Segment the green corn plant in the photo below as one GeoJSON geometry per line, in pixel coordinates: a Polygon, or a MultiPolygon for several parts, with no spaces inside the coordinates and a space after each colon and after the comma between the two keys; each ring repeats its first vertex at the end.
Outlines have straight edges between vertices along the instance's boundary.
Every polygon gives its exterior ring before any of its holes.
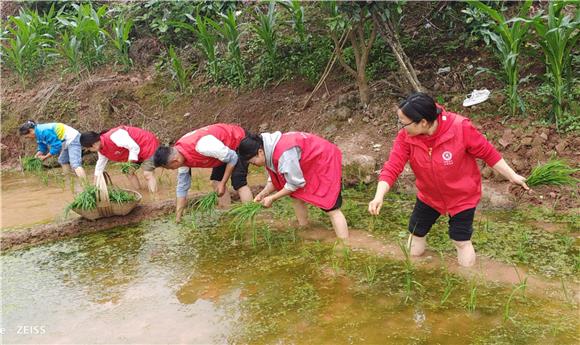
{"type": "Polygon", "coordinates": [[[68,66],[64,71],[71,72],[77,74],[81,71],[82,67],[82,60],[81,43],[75,35],[70,36],[69,32],[65,32],[61,35],[60,39],[55,48],[48,49],[53,52],[52,56],[59,56],[63,58],[67,61],[68,66]]]}
{"type": "Polygon", "coordinates": [[[290,13],[292,17],[292,22],[293,28],[298,34],[300,42],[304,43],[306,39],[306,31],[304,19],[304,8],[300,0],[285,0],[280,2],[290,13]]]}
{"type": "Polygon", "coordinates": [[[553,118],[556,124],[558,130],[560,130],[560,122],[565,109],[565,104],[571,92],[573,70],[572,67],[572,51],[576,46],[579,36],[580,13],[576,7],[575,18],[564,14],[562,10],[568,2],[564,1],[551,1],[548,5],[548,11],[547,15],[534,18],[533,25],[537,34],[540,38],[539,43],[544,53],[549,79],[550,90],[553,97],[552,104],[552,108],[553,118]]]}
{"type": "Polygon", "coordinates": [[[235,85],[245,85],[246,83],[245,69],[243,63],[240,45],[240,32],[239,30],[235,12],[230,9],[227,14],[219,13],[222,18],[222,23],[211,21],[209,23],[220,35],[227,42],[228,60],[229,58],[231,72],[236,78],[235,85]]]}
{"type": "Polygon", "coordinates": [[[269,1],[268,12],[264,13],[259,7],[256,7],[256,15],[257,23],[252,25],[253,29],[257,34],[264,46],[266,53],[266,55],[270,63],[274,65],[276,61],[277,49],[276,14],[276,3],[273,1],[269,1]]]}
{"type": "Polygon", "coordinates": [[[112,24],[112,34],[107,31],[104,31],[109,38],[115,49],[117,51],[118,61],[121,65],[125,66],[126,69],[129,69],[132,64],[132,61],[129,56],[129,48],[131,43],[129,37],[133,24],[133,20],[128,20],[124,17],[120,17],[112,24]]]}
{"type": "Polygon", "coordinates": [[[104,18],[108,7],[104,5],[95,10],[91,2],[83,4],[72,4],[73,9],[77,12],[69,14],[63,14],[56,17],[60,24],[64,27],[71,37],[71,42],[73,37],[80,45],[81,59],[86,68],[90,70],[98,64],[104,61],[104,49],[106,45],[105,22],[104,18]]]}
{"type": "Polygon", "coordinates": [[[188,82],[190,75],[190,71],[184,67],[181,60],[177,55],[175,51],[173,46],[170,46],[168,51],[169,59],[169,68],[172,78],[175,82],[179,91],[181,92],[185,92],[188,86],[188,82]]]}
{"type": "Polygon", "coordinates": [[[518,60],[521,46],[525,39],[532,21],[523,17],[527,16],[533,0],[525,0],[521,6],[517,17],[509,20],[504,17],[502,13],[499,12],[480,1],[474,1],[468,2],[473,6],[490,17],[495,22],[490,26],[491,30],[485,29],[481,32],[495,44],[497,54],[503,70],[501,75],[506,83],[506,93],[509,104],[511,117],[516,114],[518,108],[523,112],[525,108],[523,101],[518,93],[518,86],[520,82],[518,60]]]}
{"type": "Polygon", "coordinates": [[[15,71],[24,87],[26,84],[26,77],[31,74],[38,66],[38,59],[40,44],[40,37],[29,23],[22,18],[18,17],[10,17],[7,32],[3,32],[2,39],[5,43],[1,45],[2,51],[2,61],[4,62],[15,71]]]}
{"type": "Polygon", "coordinates": [[[571,176],[580,171],[580,168],[571,168],[565,161],[553,159],[542,165],[539,165],[532,169],[532,170],[525,183],[530,187],[541,185],[574,185],[579,184],[580,180],[571,176]]]}
{"type": "Polygon", "coordinates": [[[195,18],[195,26],[187,23],[171,21],[170,24],[183,29],[188,30],[196,36],[199,47],[207,59],[208,72],[210,76],[214,81],[218,81],[218,63],[216,51],[218,36],[210,28],[217,25],[211,18],[199,15],[199,12],[195,18]]]}

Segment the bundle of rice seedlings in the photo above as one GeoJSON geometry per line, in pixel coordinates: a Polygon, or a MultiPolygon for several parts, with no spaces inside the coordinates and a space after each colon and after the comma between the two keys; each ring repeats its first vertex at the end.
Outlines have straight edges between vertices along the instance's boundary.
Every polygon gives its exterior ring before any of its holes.
{"type": "Polygon", "coordinates": [[[571,176],[576,172],[580,171],[577,167],[576,169],[572,168],[562,160],[551,160],[544,164],[536,166],[531,172],[525,183],[530,187],[541,185],[573,185],[578,184],[580,180],[571,176]]]}
{"type": "Polygon", "coordinates": [[[135,194],[129,192],[118,188],[114,188],[109,190],[109,200],[112,202],[120,203],[124,203],[131,202],[136,200],[136,198],[135,194]]]}
{"type": "Polygon", "coordinates": [[[215,192],[211,192],[199,199],[195,202],[194,207],[195,212],[198,213],[210,214],[214,212],[217,205],[218,199],[218,194],[215,192]]]}
{"type": "Polygon", "coordinates": [[[131,162],[119,162],[121,163],[117,163],[114,165],[118,166],[122,174],[126,175],[134,173],[139,167],[139,165],[135,163],[131,162]]]}
{"type": "Polygon", "coordinates": [[[21,163],[24,171],[37,173],[42,171],[43,169],[43,164],[41,159],[34,157],[27,156],[27,157],[22,158],[21,163]]]}
{"type": "Polygon", "coordinates": [[[263,207],[260,203],[252,202],[238,204],[233,207],[226,213],[234,217],[233,218],[231,223],[235,229],[240,229],[249,223],[254,227],[255,219],[256,215],[261,211],[263,207]]]}
{"type": "Polygon", "coordinates": [[[65,207],[65,217],[69,215],[70,210],[75,209],[88,210],[96,208],[96,202],[97,186],[87,186],[82,192],[76,195],[74,201],[65,207]]]}

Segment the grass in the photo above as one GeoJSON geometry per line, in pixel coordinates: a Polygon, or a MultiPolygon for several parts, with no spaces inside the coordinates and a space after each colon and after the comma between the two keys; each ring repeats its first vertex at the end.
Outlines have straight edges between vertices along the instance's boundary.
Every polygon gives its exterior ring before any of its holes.
{"type": "Polygon", "coordinates": [[[527,185],[531,187],[542,185],[556,185],[560,186],[565,185],[573,185],[578,184],[580,180],[571,176],[576,172],[580,171],[580,169],[570,167],[565,161],[553,159],[544,164],[536,166],[531,172],[526,181],[527,185]]]}
{"type": "Polygon", "coordinates": [[[135,173],[135,169],[136,171],[139,167],[139,165],[135,163],[131,162],[121,162],[115,164],[120,170],[122,174],[127,175],[135,173]]]}
{"type": "Polygon", "coordinates": [[[27,172],[32,172],[36,173],[40,172],[44,169],[43,167],[43,163],[41,159],[34,157],[33,157],[28,156],[23,158],[21,162],[23,170],[27,172]]]}

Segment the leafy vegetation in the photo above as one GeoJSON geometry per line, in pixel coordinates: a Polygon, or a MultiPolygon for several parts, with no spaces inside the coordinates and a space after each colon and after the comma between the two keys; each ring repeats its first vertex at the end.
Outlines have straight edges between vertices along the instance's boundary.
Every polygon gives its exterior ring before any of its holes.
{"type": "Polygon", "coordinates": [[[580,180],[571,176],[580,171],[580,168],[571,168],[565,161],[553,159],[544,164],[536,166],[531,172],[526,181],[527,185],[531,187],[542,185],[574,185],[579,184],[580,180]]]}
{"type": "Polygon", "coordinates": [[[43,171],[44,167],[43,168],[43,163],[41,159],[34,157],[26,156],[28,157],[23,157],[21,162],[23,170],[27,172],[31,172],[36,173],[43,171]]]}

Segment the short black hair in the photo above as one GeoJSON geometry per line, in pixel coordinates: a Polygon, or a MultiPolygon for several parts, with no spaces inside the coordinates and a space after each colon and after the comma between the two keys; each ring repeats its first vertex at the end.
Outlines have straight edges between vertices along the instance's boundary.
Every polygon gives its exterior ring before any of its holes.
{"type": "Polygon", "coordinates": [[[19,130],[19,134],[21,135],[25,135],[28,134],[30,129],[34,129],[36,126],[37,125],[35,121],[31,120],[27,120],[24,124],[20,126],[19,130]]]}
{"type": "Polygon", "coordinates": [[[245,162],[249,161],[252,158],[258,154],[258,150],[263,148],[263,140],[261,135],[255,134],[248,134],[240,143],[238,150],[238,154],[241,159],[245,162]]]}
{"type": "Polygon", "coordinates": [[[88,131],[90,132],[85,132],[81,133],[80,139],[80,143],[82,147],[89,148],[95,143],[99,141],[100,141],[100,134],[93,131],[88,131]]]}
{"type": "Polygon", "coordinates": [[[399,109],[409,118],[414,122],[419,122],[423,119],[427,120],[430,123],[434,122],[439,114],[441,110],[436,107],[436,104],[432,97],[422,92],[416,92],[411,94],[405,99],[399,103],[399,109]]]}
{"type": "Polygon", "coordinates": [[[153,162],[155,167],[163,167],[167,165],[171,156],[172,152],[172,148],[168,146],[159,146],[155,152],[153,158],[153,162]]]}

